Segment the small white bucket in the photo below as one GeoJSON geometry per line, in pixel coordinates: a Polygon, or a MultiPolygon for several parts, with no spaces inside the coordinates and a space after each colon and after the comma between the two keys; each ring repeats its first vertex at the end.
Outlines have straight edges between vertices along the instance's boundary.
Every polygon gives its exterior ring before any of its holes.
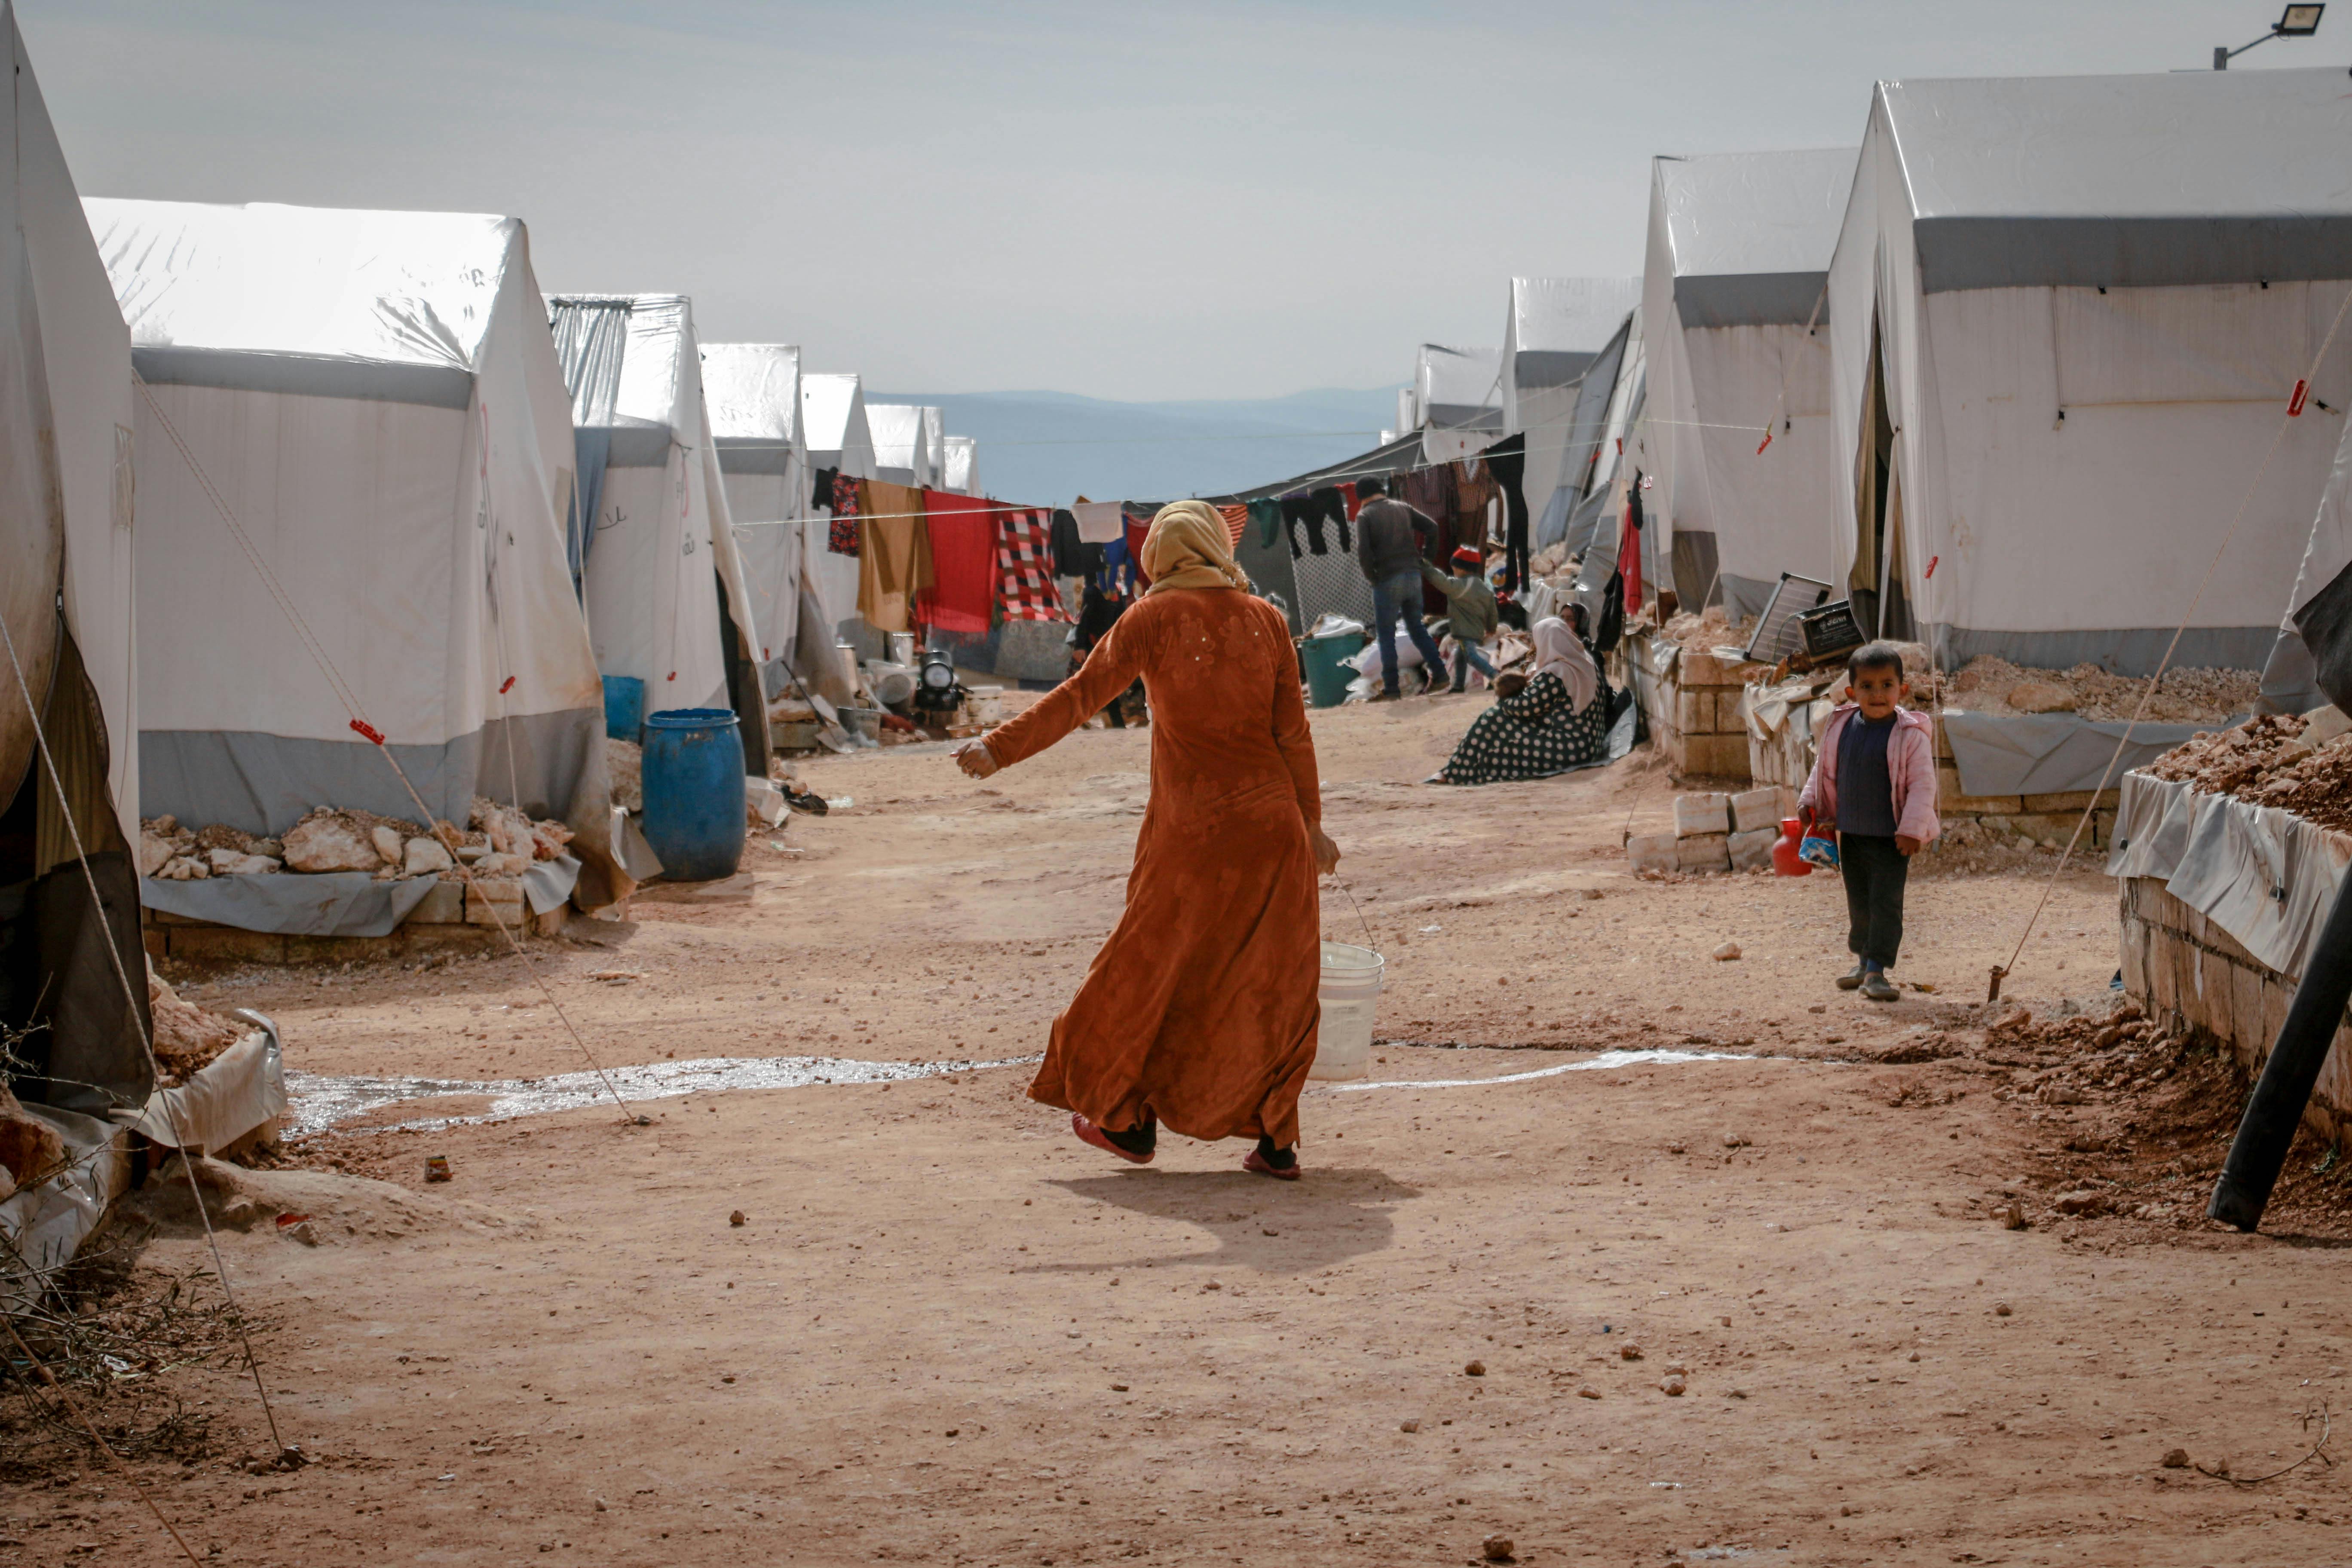
{"type": "Polygon", "coordinates": [[[1385,962],[1377,952],[1361,946],[1326,942],[1321,943],[1320,1016],[1318,1053],[1309,1075],[1311,1079],[1330,1080],[1360,1079],[1366,1075],[1385,962]]]}

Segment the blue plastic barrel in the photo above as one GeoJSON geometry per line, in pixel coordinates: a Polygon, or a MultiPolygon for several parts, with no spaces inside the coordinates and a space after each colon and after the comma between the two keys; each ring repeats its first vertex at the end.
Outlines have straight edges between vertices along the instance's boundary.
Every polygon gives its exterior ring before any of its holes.
{"type": "Polygon", "coordinates": [[[668,880],[684,882],[721,879],[736,872],[746,837],[746,794],[743,753],[736,714],[725,709],[681,709],[653,713],[645,720],[642,831],[668,880]]]}
{"type": "Polygon", "coordinates": [[[636,678],[604,676],[603,679],[606,731],[609,738],[637,743],[643,727],[645,697],[643,681],[636,678]]]}

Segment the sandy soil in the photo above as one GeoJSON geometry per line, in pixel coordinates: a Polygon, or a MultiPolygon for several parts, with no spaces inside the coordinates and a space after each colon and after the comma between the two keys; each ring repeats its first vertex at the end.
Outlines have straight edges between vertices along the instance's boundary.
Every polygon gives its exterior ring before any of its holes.
{"type": "MultiPolygon", "coordinates": [[[[321,1458],[299,1473],[250,1476],[230,1461],[268,1448],[250,1390],[221,1371],[178,1374],[218,1426],[212,1458],[141,1470],[197,1548],[235,1563],[1465,1563],[1499,1533],[1523,1562],[2205,1563],[2339,1560],[2352,1516],[2344,1481],[2319,1462],[2253,1489],[2159,1465],[2168,1448],[2259,1476],[2310,1446],[2300,1417],[2342,1383],[2347,1321],[2325,1205],[2265,1237],[2046,1210],[2077,1146],[2119,1148],[2100,1095],[2059,1110],[2024,1098],[1969,1008],[2047,877],[1917,879],[1903,977],[1936,988],[1876,1009],[1843,992],[1842,898],[1830,878],[1631,880],[1618,851],[1624,823],[1664,804],[1669,782],[1640,767],[1466,792],[1419,786],[1480,700],[1444,699],[1316,717],[1342,877],[1391,969],[1371,1085],[1309,1091],[1299,1184],[1244,1175],[1242,1147],[1166,1139],[1156,1167],[1129,1170],[1076,1143],[1014,1066],[905,1081],[649,1100],[642,1127],[603,1109],[415,1132],[367,1126],[315,1141],[303,1158],[398,1184],[285,1171],[323,1244],[226,1236],[286,1435],[321,1458]],[[1748,1058],[1517,1076],[1652,1045],[1739,1052],[1748,1058]],[[1985,1216],[2010,1192],[2028,1194],[2037,1223],[2011,1232],[1985,1216]],[[425,1188],[425,1154],[446,1154],[457,1179],[425,1188]]],[[[786,1053],[934,1062],[1030,1055],[1115,916],[1145,783],[1146,735],[1093,731],[979,787],[931,747],[812,764],[810,782],[855,806],[760,838],[734,883],[640,899],[634,921],[539,951],[551,986],[604,1062],[786,1053]]],[[[510,960],[228,977],[186,987],[194,1000],[272,1011],[299,1070],[487,1079],[577,1070],[581,1055],[510,960]]],[[[89,1471],[9,1495],[0,1530],[23,1562],[165,1563],[173,1550],[115,1477],[89,1471]]],[[[2060,881],[2008,994],[2104,1005],[2116,952],[2111,885],[2080,872],[2060,881]]],[[[2189,1185],[2218,1153],[2210,1103],[2164,1174],[2189,1185]]],[[[187,1272],[202,1247],[178,1226],[146,1247],[145,1268],[187,1272]]],[[[1328,889],[1326,933],[1361,938],[1349,898],[1328,889]]],[[[478,1114],[478,1098],[406,1109],[409,1115],[478,1114]]]]}

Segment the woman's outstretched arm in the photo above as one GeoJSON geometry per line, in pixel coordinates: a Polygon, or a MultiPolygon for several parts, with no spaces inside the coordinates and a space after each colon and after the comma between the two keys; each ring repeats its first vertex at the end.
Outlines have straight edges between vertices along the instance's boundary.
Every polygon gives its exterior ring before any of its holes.
{"type": "Polygon", "coordinates": [[[1007,766],[1044,751],[1077,728],[1134,682],[1143,665],[1148,631],[1132,614],[1121,617],[1092,649],[1080,669],[1018,716],[990,732],[982,742],[989,756],[999,767],[1007,766]]]}

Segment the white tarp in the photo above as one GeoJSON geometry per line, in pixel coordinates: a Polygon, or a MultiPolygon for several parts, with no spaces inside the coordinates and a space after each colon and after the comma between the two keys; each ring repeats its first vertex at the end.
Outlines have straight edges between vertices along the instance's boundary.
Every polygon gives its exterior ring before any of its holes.
{"type": "Polygon", "coordinates": [[[1577,413],[1589,376],[1603,400],[1622,356],[1619,337],[1641,298],[1641,279],[1514,278],[1511,286],[1500,372],[1505,432],[1526,434],[1522,492],[1533,516],[1533,540],[1538,548],[1558,541],[1591,468],[1591,442],[1578,437],[1577,413]]]}
{"type": "Polygon", "coordinates": [[[2266,705],[2289,712],[2304,712],[2330,701],[2352,713],[2352,422],[2347,422],[2324,492],[2281,626],[2263,672],[2262,689],[2266,705]]]}
{"type": "Polygon", "coordinates": [[[940,410],[932,406],[868,402],[864,407],[874,448],[875,471],[869,477],[920,489],[940,488],[945,462],[944,438],[940,410]]]}
{"type": "Polygon", "coordinates": [[[773,344],[705,344],[702,349],[704,393],[718,448],[730,518],[760,640],[763,681],[771,697],[784,688],[797,630],[802,573],[802,523],[807,517],[808,470],[804,461],[798,348],[773,344]]]}
{"type": "Polygon", "coordinates": [[[1416,427],[1483,431],[1498,437],[1503,430],[1502,354],[1499,349],[1458,347],[1424,342],[1417,352],[1414,386],[1416,427]]]}
{"type": "Polygon", "coordinates": [[[462,821],[478,794],[567,820],[593,855],[609,835],[599,682],[565,555],[564,521],[574,481],[570,407],[518,220],[487,216],[90,199],[86,205],[132,340],[134,363],[195,466],[141,403],[137,469],[142,805],[190,823],[280,834],[313,805],[331,803],[414,819],[418,810],[305,647],[314,639],[365,721],[382,731],[432,814],[462,821]],[[205,480],[234,513],[241,540],[215,509],[205,480]]]}
{"type": "MultiPolygon", "coordinates": [[[[873,437],[859,376],[852,374],[803,374],[802,379],[803,429],[812,468],[839,468],[856,479],[879,479],[873,437]]],[[[813,504],[821,507],[828,505],[826,498],[818,495],[813,504]]]]}
{"type": "Polygon", "coordinates": [[[2025,665],[2063,668],[2089,659],[2132,675],[2152,670],[2184,614],[2190,617],[2175,664],[2257,668],[2268,656],[2338,442],[2352,377],[2352,332],[2338,335],[2299,418],[2284,417],[2352,279],[2352,107],[2340,68],[2004,80],[1890,81],[1878,86],[1832,277],[1834,582],[1887,579],[1945,668],[1990,652],[2025,665]],[[1860,480],[1874,461],[1873,388],[1882,388],[1890,434],[1886,551],[1862,533],[1860,480]],[[2233,520],[2238,530],[2208,584],[2204,576],[2233,520]]]}
{"type": "Polygon", "coordinates": [[[973,496],[982,495],[977,476],[977,439],[971,437],[946,436],[943,439],[945,454],[945,466],[940,488],[954,493],[973,496]]]}
{"type": "Polygon", "coordinates": [[[1824,577],[1832,560],[1827,520],[1832,473],[1828,426],[1829,359],[1824,284],[1854,167],[1853,149],[1656,158],[1654,169],[1643,300],[1648,392],[1640,464],[1657,479],[1646,500],[1652,544],[1673,562],[1671,585],[1689,606],[1718,598],[1738,615],[1759,613],[1782,572],[1824,577]]]}
{"type": "MultiPolygon", "coordinates": [[[[628,309],[628,331],[614,406],[614,430],[585,576],[586,606],[597,667],[604,676],[627,676],[643,681],[645,712],[702,707],[731,708],[716,577],[735,612],[742,656],[760,663],[759,632],[730,525],[723,480],[703,395],[700,360],[689,300],[679,295],[618,296],[628,309]]],[[[550,301],[554,309],[608,306],[615,296],[563,296],[550,301]]]]}

